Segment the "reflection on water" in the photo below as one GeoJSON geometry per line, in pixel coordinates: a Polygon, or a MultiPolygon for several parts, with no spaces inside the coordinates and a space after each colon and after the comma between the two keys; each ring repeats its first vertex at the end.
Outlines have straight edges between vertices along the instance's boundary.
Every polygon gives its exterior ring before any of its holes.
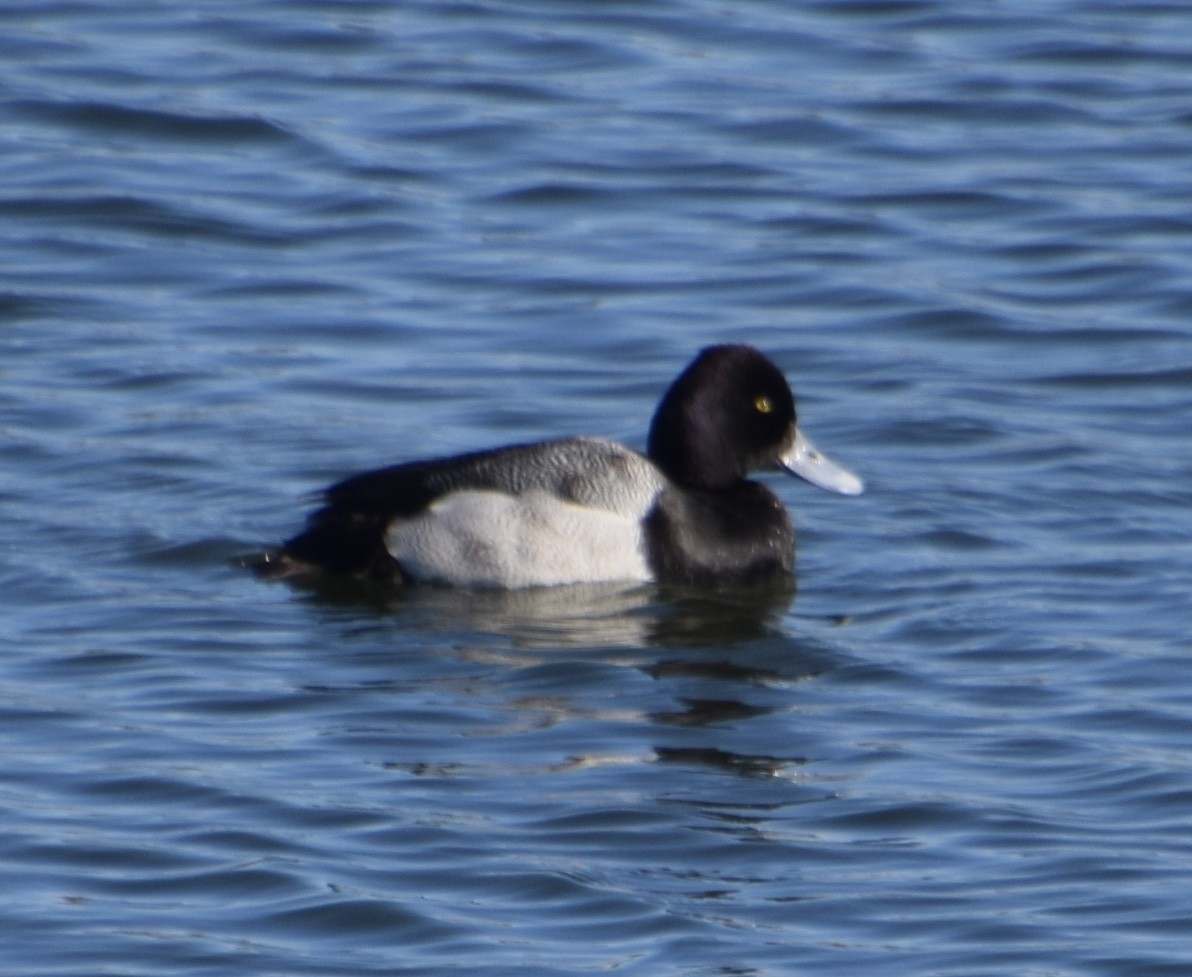
{"type": "MultiPolygon", "coordinates": [[[[494,745],[500,756],[454,758],[450,762],[386,764],[404,773],[452,780],[506,776],[534,777],[576,773],[610,767],[637,769],[656,765],[704,768],[749,779],[783,776],[806,762],[803,756],[735,749],[732,730],[778,715],[789,707],[790,685],[827,668],[814,645],[793,633],[794,580],[756,586],[703,589],[607,584],[516,590],[472,590],[431,586],[380,589],[342,581],[303,591],[307,605],[328,612],[335,647],[354,648],[363,612],[384,628],[393,627],[395,653],[387,668],[405,667],[412,634],[429,637],[428,656],[449,652],[451,659],[484,669],[436,682],[456,709],[464,698],[489,718],[470,733],[494,745]],[[597,748],[570,749],[562,758],[552,751],[534,761],[517,743],[551,730],[564,740],[595,724],[604,729],[597,748]],[[609,728],[624,729],[631,745],[623,750],[609,728]],[[704,731],[698,746],[687,739],[704,731]]],[[[398,684],[396,694],[426,694],[434,690],[398,684]]],[[[370,671],[365,681],[370,689],[378,688],[378,673],[370,671]]]]}
{"type": "Polygon", "coordinates": [[[514,590],[472,590],[427,586],[399,589],[355,581],[323,582],[306,592],[308,601],[321,606],[366,608],[380,614],[406,615],[429,630],[451,629],[503,636],[516,648],[548,649],[730,646],[782,633],[782,622],[795,598],[794,580],[753,586],[710,589],[676,588],[620,584],[595,584],[514,590]]]}
{"type": "Polygon", "coordinates": [[[743,754],[712,747],[661,748],[656,749],[658,760],[665,762],[703,765],[715,769],[749,777],[773,777],[782,774],[788,766],[805,764],[807,759],[800,757],[781,757],[743,754]]]}

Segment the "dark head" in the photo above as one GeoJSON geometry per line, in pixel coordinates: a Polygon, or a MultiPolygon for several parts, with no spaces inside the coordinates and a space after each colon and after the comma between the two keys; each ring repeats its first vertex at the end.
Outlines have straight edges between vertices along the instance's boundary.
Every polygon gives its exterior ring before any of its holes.
{"type": "Polygon", "coordinates": [[[830,462],[810,445],[797,428],[794,398],[785,377],[778,368],[754,348],[744,345],[722,345],[704,348],[664,395],[655,413],[649,433],[648,455],[671,480],[687,488],[724,489],[738,482],[754,471],[780,468],[825,488],[845,494],[858,494],[862,487],[859,479],[830,462]]]}

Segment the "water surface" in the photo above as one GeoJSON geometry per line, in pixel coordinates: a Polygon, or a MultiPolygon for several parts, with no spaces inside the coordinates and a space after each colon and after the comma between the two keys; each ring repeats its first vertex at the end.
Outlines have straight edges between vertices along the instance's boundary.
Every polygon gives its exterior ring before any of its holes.
{"type": "Polygon", "coordinates": [[[0,10],[0,501],[0,811],[0,969],[16,974],[734,974],[1181,977],[1192,967],[1192,682],[1186,662],[1192,285],[1192,12],[1174,2],[642,3],[107,3],[27,0],[0,10]],[[848,501],[775,479],[800,528],[799,591],[698,593],[612,587],[518,594],[307,594],[254,581],[234,560],[293,531],[320,485],[389,461],[577,432],[641,443],[657,396],[698,347],[721,340],[758,344],[791,376],[808,433],[867,479],[867,495],[848,501]]]}

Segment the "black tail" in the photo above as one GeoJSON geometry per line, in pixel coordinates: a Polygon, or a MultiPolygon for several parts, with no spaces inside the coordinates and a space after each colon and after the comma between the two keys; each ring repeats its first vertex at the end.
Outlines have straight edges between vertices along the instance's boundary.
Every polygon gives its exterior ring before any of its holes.
{"type": "Polygon", "coordinates": [[[375,514],[363,513],[328,507],[313,514],[306,529],[285,543],[281,550],[265,553],[249,566],[264,579],[298,579],[330,576],[357,577],[403,583],[405,578],[399,566],[387,550],[384,538],[388,520],[375,514]]]}

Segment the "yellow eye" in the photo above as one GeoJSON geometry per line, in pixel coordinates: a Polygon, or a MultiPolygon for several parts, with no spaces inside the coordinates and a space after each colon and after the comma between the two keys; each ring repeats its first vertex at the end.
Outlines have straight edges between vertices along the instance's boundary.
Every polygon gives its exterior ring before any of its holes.
{"type": "Polygon", "coordinates": [[[769,397],[760,394],[753,402],[754,408],[760,413],[767,414],[773,411],[773,404],[769,397]]]}

